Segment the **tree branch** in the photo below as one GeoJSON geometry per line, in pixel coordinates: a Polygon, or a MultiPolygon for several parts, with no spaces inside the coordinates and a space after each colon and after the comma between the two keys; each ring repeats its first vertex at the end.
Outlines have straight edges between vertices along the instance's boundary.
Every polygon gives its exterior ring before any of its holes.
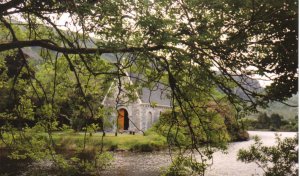
{"type": "Polygon", "coordinates": [[[126,53],[146,51],[156,51],[164,49],[169,49],[172,47],[164,46],[159,46],[161,45],[150,47],[139,47],[119,48],[69,48],[56,46],[52,41],[46,40],[31,40],[29,41],[14,41],[6,43],[0,43],[0,52],[2,52],[8,50],[27,47],[40,47],[52,50],[58,52],[66,54],[86,54],[107,53],[119,53],[117,52],[126,53]]]}
{"type": "Polygon", "coordinates": [[[3,14],[3,12],[7,11],[7,10],[15,7],[19,5],[24,1],[22,0],[12,0],[8,2],[3,4],[0,4],[0,14],[3,14]]]}

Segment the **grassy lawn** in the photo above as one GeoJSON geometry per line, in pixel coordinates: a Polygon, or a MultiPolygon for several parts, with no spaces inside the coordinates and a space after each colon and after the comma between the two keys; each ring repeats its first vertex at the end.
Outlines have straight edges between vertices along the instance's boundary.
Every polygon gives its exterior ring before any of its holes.
{"type": "MultiPolygon", "coordinates": [[[[115,136],[114,133],[106,133],[106,136],[103,137],[103,143],[102,142],[102,133],[94,133],[91,135],[87,132],[86,141],[86,148],[90,150],[99,150],[103,144],[103,149],[107,151],[120,151],[127,150],[125,151],[144,152],[148,152],[160,150],[167,148],[166,138],[157,134],[152,132],[144,136],[141,134],[129,135],[131,134],[118,134],[118,136],[115,136]]],[[[76,133],[70,130],[71,131],[53,132],[52,137],[58,150],[73,151],[82,149],[84,144],[84,133],[76,133]]],[[[30,138],[35,136],[38,140],[49,140],[48,134],[41,132],[35,132],[31,131],[27,132],[26,136],[30,138]]],[[[2,136],[7,142],[13,140],[10,134],[7,133],[2,136]]],[[[0,139],[0,148],[6,148],[5,144],[0,139]]],[[[19,138],[18,132],[15,136],[15,138],[19,138]]]]}
{"type": "MultiPolygon", "coordinates": [[[[130,135],[128,134],[119,134],[116,137],[113,133],[108,133],[103,139],[103,146],[104,150],[113,151],[124,150],[133,151],[148,152],[163,149],[167,147],[167,143],[165,138],[157,134],[152,133],[148,135],[144,136],[141,134],[130,135]]],[[[54,133],[53,138],[58,147],[64,149],[71,150],[75,150],[83,147],[83,143],[84,135],[83,133],[69,133],[63,132],[65,133],[54,133]]],[[[87,136],[86,147],[90,149],[100,148],[102,144],[102,133],[96,133],[91,136],[88,133],[87,136]]]]}

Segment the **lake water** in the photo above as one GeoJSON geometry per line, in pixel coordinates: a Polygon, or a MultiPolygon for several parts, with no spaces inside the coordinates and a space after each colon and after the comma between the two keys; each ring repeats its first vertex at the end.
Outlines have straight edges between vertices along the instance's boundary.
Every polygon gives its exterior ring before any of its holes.
{"type": "MultiPolygon", "coordinates": [[[[111,176],[138,176],[142,175],[149,176],[156,176],[160,175],[160,172],[163,167],[167,167],[171,162],[170,154],[165,150],[164,152],[146,153],[134,153],[128,152],[114,153],[115,160],[111,167],[101,174],[111,176]]],[[[207,170],[206,175],[209,176],[253,176],[262,175],[263,171],[254,163],[246,164],[236,160],[238,150],[244,148],[248,148],[255,141],[251,139],[251,140],[243,142],[236,142],[229,144],[228,149],[226,154],[219,152],[214,153],[213,165],[207,170]]],[[[264,145],[270,146],[275,144],[275,132],[271,132],[249,131],[250,137],[257,135],[262,139],[264,145]]],[[[297,134],[294,132],[279,132],[282,138],[287,137],[292,137],[297,134]]]]}

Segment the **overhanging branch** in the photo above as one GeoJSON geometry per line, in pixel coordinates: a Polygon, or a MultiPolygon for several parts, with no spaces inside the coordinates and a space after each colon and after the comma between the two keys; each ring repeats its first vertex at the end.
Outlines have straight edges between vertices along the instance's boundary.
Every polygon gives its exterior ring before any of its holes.
{"type": "Polygon", "coordinates": [[[69,48],[57,46],[56,44],[51,41],[47,40],[31,40],[29,41],[14,41],[6,43],[0,43],[0,52],[1,52],[13,49],[28,47],[40,47],[67,54],[86,54],[107,53],[116,53],[121,52],[119,53],[124,53],[128,52],[129,53],[133,52],[152,51],[157,51],[163,49],[169,49],[172,47],[164,46],[143,47],[139,47],[119,48],[69,48]]]}
{"type": "Polygon", "coordinates": [[[19,5],[24,1],[22,0],[14,0],[7,2],[8,3],[0,4],[0,14],[7,11],[7,10],[15,7],[19,5]]]}

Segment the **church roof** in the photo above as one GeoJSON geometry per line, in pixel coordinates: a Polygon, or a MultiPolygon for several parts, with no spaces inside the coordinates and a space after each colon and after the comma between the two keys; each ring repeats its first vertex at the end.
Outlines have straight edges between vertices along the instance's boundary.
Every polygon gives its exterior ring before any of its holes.
{"type": "MultiPolygon", "coordinates": [[[[141,90],[137,90],[137,92],[142,103],[154,103],[157,105],[167,106],[171,106],[171,102],[169,96],[167,95],[171,92],[170,91],[166,86],[161,83],[156,83],[156,85],[152,88],[143,87],[141,90]]],[[[125,53],[116,53],[118,54],[112,53],[104,53],[100,56],[103,58],[108,61],[112,63],[117,63],[119,59],[120,60],[125,57],[130,57],[130,55],[125,53]]],[[[132,83],[135,83],[139,81],[143,76],[142,74],[128,73],[127,74],[127,75],[132,83]]]]}

